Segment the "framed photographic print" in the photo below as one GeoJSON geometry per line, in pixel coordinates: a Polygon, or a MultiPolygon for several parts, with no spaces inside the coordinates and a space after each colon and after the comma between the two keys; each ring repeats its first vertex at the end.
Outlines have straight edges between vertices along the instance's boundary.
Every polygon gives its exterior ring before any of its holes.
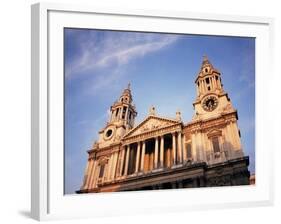
{"type": "Polygon", "coordinates": [[[99,9],[89,7],[41,3],[32,5],[32,217],[40,220],[64,218],[93,217],[155,212],[184,211],[191,209],[230,207],[240,207],[271,204],[273,200],[272,177],[272,149],[267,129],[270,117],[268,95],[272,42],[272,19],[240,16],[232,16],[179,12],[164,12],[158,11],[99,9]]]}

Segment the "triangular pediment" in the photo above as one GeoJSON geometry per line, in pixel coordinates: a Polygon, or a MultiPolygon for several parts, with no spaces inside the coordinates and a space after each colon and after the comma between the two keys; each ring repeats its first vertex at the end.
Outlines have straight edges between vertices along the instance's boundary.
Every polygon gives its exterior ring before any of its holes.
{"type": "Polygon", "coordinates": [[[208,138],[214,137],[217,136],[221,136],[222,135],[222,131],[217,129],[214,129],[210,131],[207,133],[208,138]]]}
{"type": "Polygon", "coordinates": [[[182,122],[172,119],[155,116],[148,116],[147,118],[126,134],[125,134],[123,138],[126,138],[138,135],[151,131],[163,128],[177,124],[179,124],[182,122]]]}

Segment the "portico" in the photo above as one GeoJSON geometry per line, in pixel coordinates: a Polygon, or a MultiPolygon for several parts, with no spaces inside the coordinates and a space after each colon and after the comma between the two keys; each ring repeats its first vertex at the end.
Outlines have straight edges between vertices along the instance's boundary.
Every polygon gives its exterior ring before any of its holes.
{"type": "Polygon", "coordinates": [[[168,122],[163,118],[154,116],[147,119],[142,125],[138,127],[127,135],[124,139],[124,144],[122,148],[119,152],[118,161],[121,167],[121,172],[117,176],[121,177],[131,175],[140,175],[145,174],[151,172],[155,172],[160,171],[167,168],[172,168],[183,163],[184,162],[183,155],[183,140],[182,136],[181,123],[176,121],[172,120],[172,124],[168,122]],[[136,135],[134,134],[138,129],[142,129],[149,124],[159,122],[160,119],[164,125],[159,125],[158,127],[154,127],[153,129],[146,132],[142,132],[136,135]]]}

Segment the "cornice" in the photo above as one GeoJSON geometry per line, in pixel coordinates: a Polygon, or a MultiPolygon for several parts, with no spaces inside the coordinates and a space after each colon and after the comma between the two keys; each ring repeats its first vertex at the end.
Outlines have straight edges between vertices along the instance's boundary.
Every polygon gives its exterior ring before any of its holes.
{"type": "Polygon", "coordinates": [[[133,143],[138,141],[142,141],[151,138],[156,137],[174,132],[180,131],[181,133],[182,129],[182,123],[178,123],[180,124],[175,124],[168,126],[162,127],[148,131],[140,133],[141,134],[131,136],[121,140],[123,144],[128,144],[133,143]]]}
{"type": "Polygon", "coordinates": [[[235,122],[237,119],[237,112],[236,110],[231,112],[225,113],[221,113],[219,116],[211,118],[204,120],[199,120],[193,121],[189,123],[185,124],[183,128],[185,132],[194,132],[199,131],[204,129],[205,130],[212,128],[213,128],[216,126],[229,124],[231,122],[235,122]]]}

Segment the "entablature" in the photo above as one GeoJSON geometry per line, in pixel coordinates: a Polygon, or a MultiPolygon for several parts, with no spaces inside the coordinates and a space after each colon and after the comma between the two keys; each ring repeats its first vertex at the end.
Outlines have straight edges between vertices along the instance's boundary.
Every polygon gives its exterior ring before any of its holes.
{"type": "Polygon", "coordinates": [[[182,127],[181,123],[177,123],[179,124],[174,124],[169,126],[158,128],[160,129],[154,129],[146,132],[142,132],[141,134],[130,136],[126,138],[123,139],[122,142],[124,145],[133,143],[143,141],[147,139],[154,138],[160,136],[161,136],[175,132],[182,132],[182,127]]]}

